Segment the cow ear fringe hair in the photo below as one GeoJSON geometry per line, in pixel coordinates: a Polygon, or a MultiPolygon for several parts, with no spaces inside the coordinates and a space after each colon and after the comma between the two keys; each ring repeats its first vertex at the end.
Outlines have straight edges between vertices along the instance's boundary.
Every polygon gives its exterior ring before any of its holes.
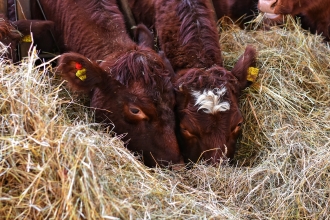
{"type": "Polygon", "coordinates": [[[160,84],[158,81],[166,82],[164,84],[170,86],[171,72],[167,68],[162,58],[155,53],[152,49],[144,47],[136,50],[132,50],[119,57],[116,61],[111,63],[108,67],[111,71],[111,76],[120,82],[125,83],[126,87],[132,81],[143,81],[147,84],[153,86],[153,87],[160,84]],[[150,54],[154,54],[156,56],[151,57],[150,54]]]}

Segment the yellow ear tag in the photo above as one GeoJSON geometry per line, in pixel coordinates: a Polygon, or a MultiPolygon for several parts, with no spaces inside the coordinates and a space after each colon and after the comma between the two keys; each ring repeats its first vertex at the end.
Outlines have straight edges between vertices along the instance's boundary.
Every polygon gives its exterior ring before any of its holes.
{"type": "Polygon", "coordinates": [[[77,70],[76,75],[81,81],[85,81],[87,77],[86,73],[86,69],[84,67],[83,69],[77,70]]]}
{"type": "Polygon", "coordinates": [[[248,71],[247,80],[253,82],[255,81],[258,75],[259,71],[259,70],[258,68],[250,67],[249,66],[248,71]]]}
{"type": "Polygon", "coordinates": [[[31,35],[25,35],[24,37],[23,35],[22,42],[24,42],[31,43],[32,41],[32,39],[31,35]]]}

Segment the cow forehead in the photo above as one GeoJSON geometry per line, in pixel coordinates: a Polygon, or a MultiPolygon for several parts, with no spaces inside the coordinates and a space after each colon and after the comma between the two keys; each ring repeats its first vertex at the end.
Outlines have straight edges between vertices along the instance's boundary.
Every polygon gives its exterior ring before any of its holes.
{"type": "Polygon", "coordinates": [[[147,100],[147,99],[151,100],[154,102],[170,101],[169,100],[174,98],[174,92],[173,87],[168,86],[165,82],[158,82],[158,84],[154,85],[152,83],[148,84],[142,81],[136,81],[131,83],[127,86],[129,90],[129,94],[133,96],[139,97],[139,98],[147,100]]]}
{"type": "Polygon", "coordinates": [[[210,114],[215,114],[219,112],[225,112],[229,110],[230,110],[230,104],[227,100],[223,100],[227,92],[227,87],[223,86],[219,88],[207,89],[202,90],[204,91],[198,91],[192,90],[191,94],[195,99],[195,106],[198,106],[198,110],[203,110],[205,113],[210,114]]]}
{"type": "Polygon", "coordinates": [[[170,83],[170,79],[169,70],[165,66],[163,61],[154,51],[145,49],[137,49],[128,51],[125,53],[116,54],[112,56],[108,56],[105,61],[100,64],[100,67],[104,69],[109,72],[111,76],[112,76],[122,84],[128,86],[130,86],[136,82],[141,83],[146,85],[142,86],[148,88],[151,87],[155,87],[152,89],[165,90],[165,91],[170,89],[167,87],[172,87],[170,83]]]}

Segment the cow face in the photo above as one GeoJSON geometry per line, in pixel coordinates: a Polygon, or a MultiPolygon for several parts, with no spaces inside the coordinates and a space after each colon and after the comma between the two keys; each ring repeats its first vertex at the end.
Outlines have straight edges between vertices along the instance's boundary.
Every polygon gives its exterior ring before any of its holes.
{"type": "Polygon", "coordinates": [[[91,62],[83,56],[73,53],[62,55],[58,70],[73,90],[80,91],[91,92],[91,105],[95,110],[97,121],[114,125],[114,131],[119,134],[127,134],[125,140],[129,140],[128,147],[131,151],[142,153],[144,162],[148,166],[154,166],[158,164],[166,166],[171,163],[178,164],[183,163],[175,135],[174,131],[175,127],[174,110],[175,100],[173,88],[168,76],[168,72],[165,68],[161,59],[157,54],[148,49],[141,49],[130,51],[120,55],[116,54],[107,58],[99,65],[91,62]]]}
{"type": "Polygon", "coordinates": [[[174,83],[176,90],[177,108],[176,110],[179,123],[177,127],[177,132],[182,154],[186,162],[196,162],[202,158],[211,164],[216,164],[220,162],[221,158],[233,158],[235,151],[236,142],[241,130],[243,119],[242,115],[238,107],[238,98],[242,89],[248,85],[246,80],[248,68],[255,63],[256,51],[252,48],[248,47],[231,72],[227,71],[222,67],[214,66],[209,69],[191,69],[179,71],[174,83]]]}
{"type": "Polygon", "coordinates": [[[258,5],[258,9],[261,11],[266,13],[266,16],[270,16],[268,17],[275,20],[276,16],[283,15],[291,14],[295,15],[299,13],[310,4],[309,1],[301,0],[259,0],[258,5]]]}

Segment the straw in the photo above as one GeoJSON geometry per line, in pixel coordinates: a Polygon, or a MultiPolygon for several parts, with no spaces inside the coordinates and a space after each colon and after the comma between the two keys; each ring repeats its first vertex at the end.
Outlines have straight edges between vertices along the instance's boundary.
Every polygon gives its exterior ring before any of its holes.
{"type": "Polygon", "coordinates": [[[329,48],[322,38],[301,30],[292,18],[288,18],[282,27],[263,27],[259,22],[249,30],[242,30],[232,25],[219,23],[221,32],[220,41],[226,69],[231,69],[247,45],[254,45],[258,51],[257,66],[260,70],[256,81],[244,91],[240,99],[240,106],[245,120],[242,136],[238,141],[237,150],[233,163],[212,167],[200,163],[189,169],[174,171],[158,168],[147,168],[138,160],[139,156],[128,151],[120,138],[124,134],[115,134],[110,127],[106,133],[102,125],[95,123],[92,109],[85,106],[89,98],[68,91],[60,78],[53,74],[54,70],[49,64],[34,66],[38,59],[35,49],[19,65],[14,65],[4,58],[0,58],[0,215],[2,219],[327,219],[330,213],[330,177],[329,149],[330,145],[330,97],[329,48]]]}

